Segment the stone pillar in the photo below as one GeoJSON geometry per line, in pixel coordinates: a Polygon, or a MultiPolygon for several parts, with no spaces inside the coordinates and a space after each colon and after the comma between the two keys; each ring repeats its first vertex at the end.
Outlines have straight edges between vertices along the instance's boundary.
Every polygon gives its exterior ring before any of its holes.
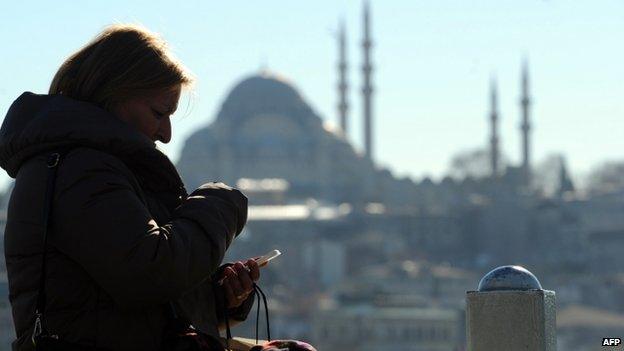
{"type": "Polygon", "coordinates": [[[468,291],[467,296],[466,322],[468,351],[556,351],[556,318],[555,295],[554,291],[543,290],[538,280],[532,273],[520,266],[502,266],[491,271],[482,278],[478,287],[478,291],[468,291]]]}

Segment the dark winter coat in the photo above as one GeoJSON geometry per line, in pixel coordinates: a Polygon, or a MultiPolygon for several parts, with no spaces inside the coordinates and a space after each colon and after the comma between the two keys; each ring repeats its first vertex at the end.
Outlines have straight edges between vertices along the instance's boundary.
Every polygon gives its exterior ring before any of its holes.
{"type": "MultiPolygon", "coordinates": [[[[163,331],[168,320],[163,306],[169,301],[177,301],[178,308],[199,329],[216,336],[223,303],[210,277],[218,268],[231,241],[241,232],[247,218],[247,200],[239,191],[215,184],[206,184],[188,195],[174,166],[151,140],[114,116],[94,105],[62,97],[24,93],[11,106],[0,130],[0,164],[15,181],[9,204],[5,234],[5,252],[11,303],[17,336],[13,350],[32,350],[31,342],[42,255],[42,212],[47,175],[46,162],[49,154],[64,145],[73,147],[59,163],[48,242],[46,285],[47,303],[44,319],[48,329],[66,341],[113,350],[160,350],[163,331]]],[[[229,313],[239,319],[244,318],[252,302],[248,301],[243,307],[229,313]]]]}

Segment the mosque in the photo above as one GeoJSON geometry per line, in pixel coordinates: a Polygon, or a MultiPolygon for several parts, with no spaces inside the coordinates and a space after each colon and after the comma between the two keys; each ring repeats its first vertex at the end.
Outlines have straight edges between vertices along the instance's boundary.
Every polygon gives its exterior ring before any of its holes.
{"type": "Polygon", "coordinates": [[[187,140],[178,165],[188,185],[192,188],[208,179],[220,180],[232,185],[242,180],[280,179],[287,184],[287,197],[299,199],[314,198],[336,203],[362,201],[371,196],[371,192],[361,192],[374,179],[376,171],[370,159],[358,154],[342,136],[325,128],[321,119],[290,84],[281,78],[265,73],[242,80],[227,96],[216,119],[212,125],[195,133],[187,140]]]}

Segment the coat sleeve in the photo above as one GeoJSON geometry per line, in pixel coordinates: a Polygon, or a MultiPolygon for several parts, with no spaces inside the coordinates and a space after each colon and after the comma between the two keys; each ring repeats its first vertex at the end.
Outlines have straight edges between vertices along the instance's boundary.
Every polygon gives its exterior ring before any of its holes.
{"type": "Polygon", "coordinates": [[[102,288],[121,306],[127,308],[138,308],[173,300],[202,283],[217,269],[232,238],[240,232],[245,223],[247,214],[247,199],[237,190],[217,184],[207,184],[194,191],[173,213],[170,222],[160,226],[154,220],[132,185],[132,176],[128,168],[118,159],[111,155],[96,151],[77,151],[67,155],[59,168],[53,215],[53,231],[49,241],[53,246],[79,263],[102,288]]]}

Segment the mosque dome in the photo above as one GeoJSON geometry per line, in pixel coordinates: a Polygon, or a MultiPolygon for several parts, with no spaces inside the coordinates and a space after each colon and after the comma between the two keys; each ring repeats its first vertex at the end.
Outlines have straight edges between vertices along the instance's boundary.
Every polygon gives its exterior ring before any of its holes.
{"type": "Polygon", "coordinates": [[[246,78],[239,82],[230,92],[226,100],[232,102],[241,102],[248,103],[253,100],[278,100],[282,102],[292,102],[301,100],[300,94],[290,84],[286,79],[274,74],[266,72],[263,72],[258,75],[254,75],[246,78]]]}
{"type": "Polygon", "coordinates": [[[311,109],[303,99],[297,90],[286,80],[274,74],[263,72],[260,74],[251,76],[244,79],[237,84],[230,92],[227,96],[217,117],[218,121],[228,120],[230,122],[234,121],[239,122],[259,114],[276,114],[290,116],[297,119],[307,119],[311,114],[311,109]]]}

